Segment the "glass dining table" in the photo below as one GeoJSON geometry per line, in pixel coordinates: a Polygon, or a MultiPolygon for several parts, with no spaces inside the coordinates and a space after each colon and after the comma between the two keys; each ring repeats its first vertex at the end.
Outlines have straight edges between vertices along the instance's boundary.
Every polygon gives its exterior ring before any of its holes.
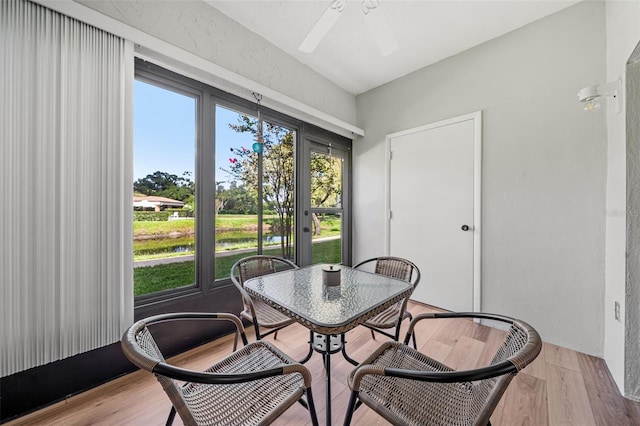
{"type": "Polygon", "coordinates": [[[410,296],[413,289],[412,283],[355,269],[345,266],[336,266],[339,276],[339,285],[329,285],[325,284],[328,265],[319,264],[257,277],[246,281],[244,287],[248,293],[288,316],[310,330],[310,346],[308,355],[301,362],[306,362],[312,355],[314,351],[322,353],[326,372],[326,424],[331,425],[331,408],[330,355],[340,351],[347,360],[354,364],[358,363],[347,355],[344,337],[345,333],[399,301],[410,296]]]}

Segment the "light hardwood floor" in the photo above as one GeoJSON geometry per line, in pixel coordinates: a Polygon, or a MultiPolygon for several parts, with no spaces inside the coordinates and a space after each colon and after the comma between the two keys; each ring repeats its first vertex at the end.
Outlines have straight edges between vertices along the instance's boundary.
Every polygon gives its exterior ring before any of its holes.
{"type": "MultiPolygon", "coordinates": [[[[530,425],[534,426],[557,425],[585,426],[590,425],[640,425],[640,404],[627,400],[620,395],[604,362],[600,359],[553,345],[544,343],[542,354],[514,378],[491,419],[492,425],[530,425]]],[[[163,425],[170,408],[169,400],[153,376],[145,372],[138,371],[8,423],[12,426],[43,425],[163,425]]],[[[417,334],[419,348],[425,353],[454,368],[472,368],[487,360],[491,346],[496,344],[498,333],[487,327],[465,321],[425,320],[420,323],[417,334]]],[[[228,336],[172,358],[170,362],[196,369],[204,369],[215,361],[231,352],[232,336],[228,336]]],[[[332,420],[335,425],[342,425],[349,395],[345,378],[353,367],[338,354],[332,357],[332,420]]],[[[280,331],[275,342],[271,336],[267,338],[295,359],[301,359],[307,350],[308,331],[297,324],[280,331]]],[[[361,360],[382,341],[381,335],[374,341],[366,328],[358,327],[347,334],[349,353],[353,358],[361,360]]],[[[313,390],[320,423],[325,423],[325,379],[321,356],[315,353],[307,365],[313,373],[313,390]]],[[[297,404],[277,420],[277,425],[305,425],[310,423],[307,411],[297,404]]],[[[388,424],[374,412],[363,406],[355,412],[353,424],[360,425],[388,424]]],[[[434,309],[410,302],[409,308],[413,315],[434,309]]],[[[182,424],[178,417],[174,424],[182,424]]]]}

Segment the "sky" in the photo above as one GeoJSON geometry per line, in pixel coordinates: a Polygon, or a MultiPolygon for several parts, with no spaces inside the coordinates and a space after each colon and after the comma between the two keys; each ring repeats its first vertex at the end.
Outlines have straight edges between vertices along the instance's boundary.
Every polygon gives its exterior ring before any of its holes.
{"type": "MultiPolygon", "coordinates": [[[[191,172],[191,179],[194,180],[195,158],[196,99],[136,80],[134,86],[134,181],[158,171],[167,172],[181,177],[185,171],[191,172]]],[[[229,128],[228,123],[237,123],[238,113],[218,106],[216,110],[217,123],[216,128],[216,181],[230,181],[229,176],[220,169],[228,167],[231,156],[230,148],[243,146],[250,149],[253,142],[251,135],[238,133],[229,128]]]]}

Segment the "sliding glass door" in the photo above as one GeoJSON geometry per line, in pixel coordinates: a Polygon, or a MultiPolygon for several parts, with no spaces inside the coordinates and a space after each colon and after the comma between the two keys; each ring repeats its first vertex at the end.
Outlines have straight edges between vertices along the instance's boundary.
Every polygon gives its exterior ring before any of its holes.
{"type": "Polygon", "coordinates": [[[156,313],[173,303],[192,302],[229,288],[231,267],[241,257],[258,254],[268,254],[290,259],[301,266],[316,263],[348,263],[350,259],[350,216],[349,212],[350,140],[267,108],[258,101],[261,97],[255,93],[256,102],[234,96],[138,59],[136,63],[134,164],[136,194],[132,201],[135,217],[135,259],[134,282],[137,306],[147,314],[156,313]]]}
{"type": "Polygon", "coordinates": [[[264,118],[256,112],[242,112],[233,109],[228,105],[215,105],[216,159],[215,173],[216,179],[215,261],[216,279],[227,278],[234,262],[245,256],[260,254],[268,254],[295,260],[295,164],[294,157],[298,132],[290,126],[279,123],[271,118],[264,118]]]}
{"type": "Polygon", "coordinates": [[[302,237],[300,243],[302,264],[312,264],[325,263],[332,264],[349,263],[350,259],[348,250],[350,238],[349,192],[350,188],[349,174],[350,160],[350,152],[348,148],[337,144],[322,142],[306,139],[304,147],[304,193],[302,197],[305,203],[301,217],[302,223],[302,237]]]}

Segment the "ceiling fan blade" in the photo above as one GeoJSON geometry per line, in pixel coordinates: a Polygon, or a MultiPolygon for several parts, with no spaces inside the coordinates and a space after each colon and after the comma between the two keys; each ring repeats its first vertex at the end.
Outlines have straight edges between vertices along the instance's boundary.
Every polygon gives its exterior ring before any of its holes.
{"type": "Polygon", "coordinates": [[[298,49],[303,52],[308,53],[312,53],[338,19],[340,16],[344,7],[344,0],[331,1],[333,2],[325,11],[300,45],[298,49]]]}
{"type": "Polygon", "coordinates": [[[366,20],[370,30],[373,34],[383,56],[387,56],[393,53],[399,49],[399,45],[386,19],[379,6],[370,9],[366,15],[366,20]]]}

